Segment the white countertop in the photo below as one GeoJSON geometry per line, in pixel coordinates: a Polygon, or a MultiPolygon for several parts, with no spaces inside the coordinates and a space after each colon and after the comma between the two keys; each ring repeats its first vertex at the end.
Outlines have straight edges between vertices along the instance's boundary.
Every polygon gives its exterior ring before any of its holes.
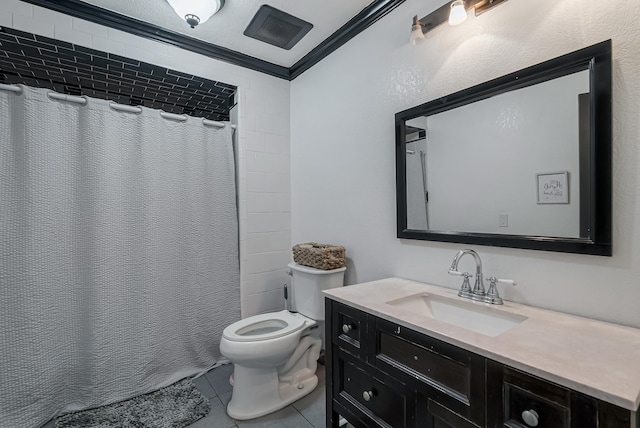
{"type": "Polygon", "coordinates": [[[495,337],[491,337],[420,315],[386,303],[393,300],[425,292],[466,302],[471,300],[457,297],[457,291],[401,278],[388,278],[382,280],[325,290],[327,297],[494,360],[629,410],[637,410],[640,404],[640,329],[603,322],[505,301],[503,305],[489,305],[473,301],[475,305],[490,306],[490,310],[507,312],[527,316],[526,320],[495,337]]]}

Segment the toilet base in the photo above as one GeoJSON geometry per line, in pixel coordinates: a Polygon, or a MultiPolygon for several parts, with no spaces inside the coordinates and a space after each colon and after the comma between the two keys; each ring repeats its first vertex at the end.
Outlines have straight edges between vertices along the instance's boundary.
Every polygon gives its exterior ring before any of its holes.
{"type": "Polygon", "coordinates": [[[281,382],[276,369],[250,368],[235,364],[234,371],[234,382],[232,398],[227,407],[227,412],[230,417],[239,420],[251,419],[263,416],[283,408],[310,393],[315,389],[318,383],[318,377],[314,374],[304,379],[298,379],[296,383],[281,382]],[[278,391],[277,395],[274,391],[278,391]]]}

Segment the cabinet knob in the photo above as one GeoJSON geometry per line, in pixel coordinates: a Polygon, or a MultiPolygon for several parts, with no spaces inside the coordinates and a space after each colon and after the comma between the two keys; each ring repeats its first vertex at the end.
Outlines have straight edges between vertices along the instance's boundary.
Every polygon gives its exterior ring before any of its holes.
{"type": "Polygon", "coordinates": [[[538,426],[538,420],[539,416],[535,410],[526,410],[522,412],[522,418],[525,423],[530,427],[534,427],[538,426]]]}
{"type": "Polygon", "coordinates": [[[362,395],[364,400],[369,402],[374,395],[374,394],[373,390],[369,391],[364,391],[362,395]]]}
{"type": "Polygon", "coordinates": [[[345,334],[350,332],[353,328],[353,326],[345,323],[342,327],[342,330],[345,334]]]}

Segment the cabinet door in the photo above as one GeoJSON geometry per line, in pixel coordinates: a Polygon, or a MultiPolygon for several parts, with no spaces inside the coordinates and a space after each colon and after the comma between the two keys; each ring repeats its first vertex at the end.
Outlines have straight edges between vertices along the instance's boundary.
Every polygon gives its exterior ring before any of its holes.
{"type": "Polygon", "coordinates": [[[419,392],[465,418],[477,424],[485,425],[485,358],[478,355],[415,331],[382,319],[371,317],[367,347],[369,350],[368,361],[384,372],[403,381],[419,392]]]}
{"type": "Polygon", "coordinates": [[[481,428],[467,419],[438,403],[419,394],[418,395],[418,403],[417,428],[423,428],[481,428]]]}
{"type": "Polygon", "coordinates": [[[411,428],[415,426],[415,395],[402,383],[354,358],[351,354],[343,351],[334,352],[333,367],[334,372],[333,381],[333,397],[340,405],[355,415],[368,426],[400,428],[411,428]]]}

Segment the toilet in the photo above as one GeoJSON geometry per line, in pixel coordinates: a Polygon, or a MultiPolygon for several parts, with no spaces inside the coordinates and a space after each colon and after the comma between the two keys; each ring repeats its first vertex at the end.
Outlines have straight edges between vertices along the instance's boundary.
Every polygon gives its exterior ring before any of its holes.
{"type": "Polygon", "coordinates": [[[243,420],[256,418],[283,408],[313,391],[319,382],[316,374],[317,362],[322,346],[322,331],[324,316],[324,298],[321,290],[343,286],[345,267],[332,270],[319,270],[290,262],[291,282],[291,308],[294,312],[286,310],[249,317],[232,324],[224,329],[220,345],[220,353],[234,363],[233,394],[227,408],[228,415],[234,419],[243,420]]]}

